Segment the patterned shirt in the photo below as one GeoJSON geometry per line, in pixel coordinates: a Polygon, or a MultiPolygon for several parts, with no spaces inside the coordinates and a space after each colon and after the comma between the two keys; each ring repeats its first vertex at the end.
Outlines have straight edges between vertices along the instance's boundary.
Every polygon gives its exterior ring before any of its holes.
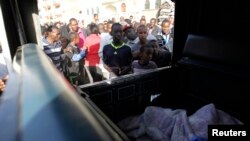
{"type": "Polygon", "coordinates": [[[61,51],[62,45],[61,47],[61,42],[56,42],[52,44],[48,42],[47,38],[46,37],[42,39],[44,49],[43,47],[43,49],[45,53],[52,61],[53,63],[57,68],[61,73],[62,71],[61,62],[62,60],[61,55],[61,51]]]}

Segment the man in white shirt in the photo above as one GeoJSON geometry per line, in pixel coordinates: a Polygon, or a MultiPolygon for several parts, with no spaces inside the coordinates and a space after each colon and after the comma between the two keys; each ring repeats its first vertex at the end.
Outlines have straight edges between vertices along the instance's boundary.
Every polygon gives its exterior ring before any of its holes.
{"type": "Polygon", "coordinates": [[[111,28],[114,22],[110,21],[108,21],[107,24],[107,33],[101,33],[100,37],[101,37],[100,43],[100,47],[98,52],[100,59],[99,67],[102,71],[102,73],[104,77],[104,78],[109,79],[109,72],[104,68],[103,63],[104,65],[103,60],[103,48],[105,45],[110,44],[113,40],[113,39],[110,33],[111,33],[111,28]]]}
{"type": "Polygon", "coordinates": [[[114,22],[111,21],[107,22],[107,33],[101,33],[100,37],[101,37],[100,43],[100,47],[98,52],[100,59],[100,63],[104,63],[102,61],[103,47],[108,44],[109,44],[113,41],[112,37],[110,33],[111,33],[111,28],[113,24],[113,23],[114,22]]]}

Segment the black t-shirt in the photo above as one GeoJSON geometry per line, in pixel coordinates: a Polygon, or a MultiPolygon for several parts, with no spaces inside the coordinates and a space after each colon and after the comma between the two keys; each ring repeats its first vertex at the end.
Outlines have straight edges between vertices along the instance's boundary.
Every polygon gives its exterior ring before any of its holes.
{"type": "Polygon", "coordinates": [[[124,44],[121,47],[117,48],[114,47],[110,44],[106,45],[105,45],[103,49],[103,60],[106,65],[111,68],[111,69],[117,76],[124,75],[130,73],[131,67],[130,68],[132,61],[132,54],[131,49],[128,45],[124,44]]]}
{"type": "Polygon", "coordinates": [[[119,48],[115,48],[110,44],[106,45],[105,44],[103,51],[103,59],[104,63],[110,67],[120,67],[129,66],[131,65],[132,57],[131,48],[125,44],[121,47],[119,48]]]}

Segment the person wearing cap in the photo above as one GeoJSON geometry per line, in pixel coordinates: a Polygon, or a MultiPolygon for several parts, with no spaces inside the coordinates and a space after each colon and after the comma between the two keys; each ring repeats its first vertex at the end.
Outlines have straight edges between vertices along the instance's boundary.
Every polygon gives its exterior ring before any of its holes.
{"type": "Polygon", "coordinates": [[[138,37],[135,29],[131,26],[126,26],[128,27],[125,27],[124,31],[123,29],[124,34],[124,38],[123,39],[126,44],[130,47],[131,47],[139,41],[140,40],[136,37],[138,37]]]}

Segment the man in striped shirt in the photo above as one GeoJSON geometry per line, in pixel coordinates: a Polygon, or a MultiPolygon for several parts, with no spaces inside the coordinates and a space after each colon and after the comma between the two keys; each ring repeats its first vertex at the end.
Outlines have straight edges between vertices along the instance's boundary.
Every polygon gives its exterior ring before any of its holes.
{"type": "Polygon", "coordinates": [[[60,35],[60,30],[55,26],[49,26],[46,31],[46,35],[42,40],[44,49],[43,47],[43,49],[44,51],[51,60],[56,67],[61,72],[63,71],[61,65],[61,50],[62,46],[60,40],[59,41],[60,35]]]}

